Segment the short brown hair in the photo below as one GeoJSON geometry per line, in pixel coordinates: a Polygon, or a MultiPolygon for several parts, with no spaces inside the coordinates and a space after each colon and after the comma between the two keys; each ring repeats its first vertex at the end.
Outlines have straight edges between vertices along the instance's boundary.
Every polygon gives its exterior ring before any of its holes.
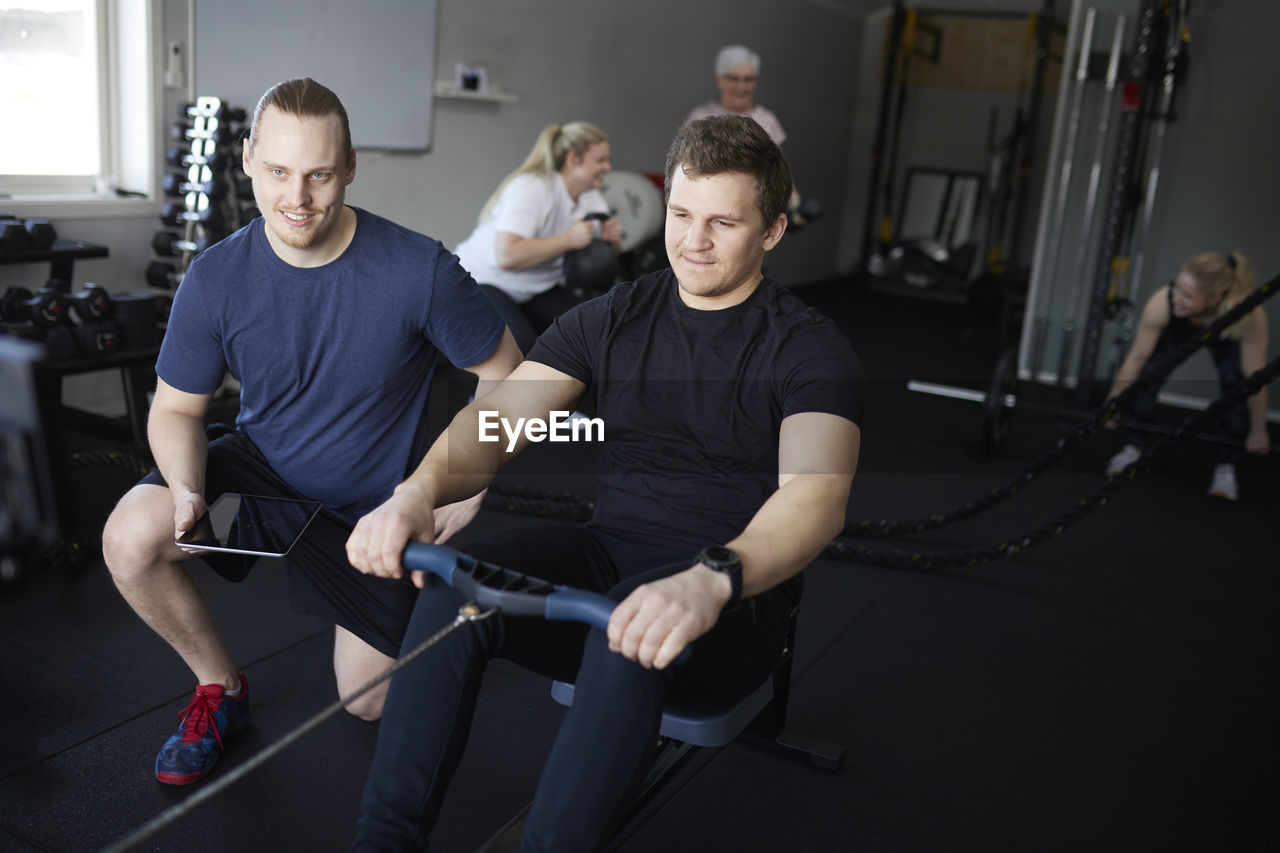
{"type": "Polygon", "coordinates": [[[338,116],[343,136],[344,151],[348,165],[352,159],[352,146],[348,115],[341,101],[333,91],[310,78],[295,78],[277,83],[265,92],[254,110],[248,138],[249,149],[252,154],[260,118],[266,108],[274,106],[283,113],[301,117],[322,117],[333,115],[338,116]]]}
{"type": "Polygon", "coordinates": [[[667,154],[665,169],[664,200],[669,201],[673,173],[678,166],[686,176],[708,176],[726,173],[746,174],[755,180],[757,206],[762,214],[765,228],[769,227],[786,209],[792,190],[792,179],[789,166],[781,150],[751,117],[735,115],[717,115],[689,122],[678,130],[667,154]]]}

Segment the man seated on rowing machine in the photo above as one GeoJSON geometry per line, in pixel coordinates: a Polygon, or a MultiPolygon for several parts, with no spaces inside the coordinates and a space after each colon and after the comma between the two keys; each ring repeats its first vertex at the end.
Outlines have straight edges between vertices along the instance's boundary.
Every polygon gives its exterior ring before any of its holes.
{"type": "MultiPolygon", "coordinates": [[[[586,526],[543,524],[493,536],[466,550],[483,561],[566,585],[602,592],[620,602],[605,632],[571,623],[496,615],[453,632],[392,680],[364,799],[355,850],[425,847],[464,747],[486,662],[499,655],[555,679],[576,682],[575,696],[542,774],[525,832],[524,849],[587,851],[607,840],[652,761],[664,702],[696,700],[728,704],[741,700],[767,677],[781,657],[787,623],[801,593],[801,571],[841,529],[860,444],[863,370],[848,341],[831,321],[761,274],[761,262],[784,234],[791,173],[778,146],[748,117],[719,116],[688,123],[676,134],[666,161],[666,247],[672,267],[620,286],[559,316],[511,376],[461,412],[391,499],[358,522],[346,546],[349,559],[359,570],[389,578],[402,576],[401,554],[408,541],[433,541],[433,509],[479,492],[530,440],[481,440],[481,410],[513,423],[573,409],[589,386],[594,387],[604,431],[594,516],[586,526]],[[670,665],[691,642],[693,655],[686,666],[670,665]]],[[[414,573],[420,593],[404,648],[409,651],[453,620],[465,601],[447,585],[414,573]]]]}

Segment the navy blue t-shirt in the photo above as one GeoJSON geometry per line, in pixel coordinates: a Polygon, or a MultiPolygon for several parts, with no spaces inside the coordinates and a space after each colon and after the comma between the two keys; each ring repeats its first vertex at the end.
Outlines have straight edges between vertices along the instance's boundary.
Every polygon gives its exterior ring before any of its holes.
{"type": "Polygon", "coordinates": [[[216,390],[228,369],[242,384],[238,425],[262,451],[273,468],[296,489],[352,521],[382,502],[422,458],[432,438],[426,431],[426,402],[438,350],[458,366],[469,367],[486,359],[499,344],[505,326],[483,293],[453,255],[437,241],[355,207],[357,226],[351,244],[339,258],[319,268],[297,268],[283,261],[270,246],[259,218],[195,257],[177,292],[157,364],[158,375],[173,388],[200,395],[216,390]]]}
{"type": "Polygon", "coordinates": [[[863,368],[847,339],[828,318],[767,278],[747,300],[730,308],[708,311],[691,308],[680,301],[676,279],[669,268],[623,285],[564,314],[539,338],[528,357],[594,386],[605,438],[598,462],[596,508],[590,526],[621,538],[695,550],[736,537],[777,487],[779,430],[783,418],[802,412],[826,412],[860,424],[863,413],[863,368]]]}

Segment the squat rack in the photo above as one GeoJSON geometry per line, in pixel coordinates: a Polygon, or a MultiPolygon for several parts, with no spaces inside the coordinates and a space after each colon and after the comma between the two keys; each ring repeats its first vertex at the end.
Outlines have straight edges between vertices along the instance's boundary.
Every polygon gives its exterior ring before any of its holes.
{"type": "MultiPolygon", "coordinates": [[[[940,52],[941,32],[918,17],[1028,19],[1029,33],[1034,36],[1032,76],[1024,114],[1021,102],[1015,110],[1014,124],[1004,144],[1005,160],[983,242],[979,253],[991,273],[1016,272],[1020,260],[1022,235],[1040,120],[1052,34],[1063,26],[1055,19],[1055,0],[1044,0],[1041,12],[1029,13],[979,9],[907,8],[901,0],[894,0],[887,44],[881,68],[881,91],[873,140],[859,261],[864,270],[871,271],[873,259],[886,251],[892,239],[893,191],[910,56],[917,55],[936,63],[940,52]],[[916,48],[916,32],[927,32],[935,38],[931,52],[916,48]]],[[[988,134],[994,139],[994,129],[988,134]]]]}
{"type": "Polygon", "coordinates": [[[1038,227],[1021,339],[1000,354],[988,387],[981,391],[910,381],[909,389],[985,403],[983,448],[993,454],[1005,435],[1009,411],[1019,399],[1014,390],[1019,380],[1038,382],[1049,329],[1048,306],[1054,291],[1059,247],[1084,87],[1090,81],[1105,81],[1105,90],[1098,118],[1098,130],[1074,269],[1084,270],[1096,225],[1094,221],[1103,161],[1110,159],[1098,244],[1090,278],[1075,281],[1068,270],[1063,283],[1070,287],[1056,378],[1058,386],[1066,384],[1080,296],[1090,294],[1076,377],[1075,410],[1059,405],[1059,414],[1085,416],[1097,399],[1096,376],[1105,323],[1118,317],[1126,321],[1118,344],[1123,346],[1131,329],[1136,289],[1140,285],[1166,130],[1174,115],[1174,97],[1185,79],[1189,0],[1141,0],[1128,52],[1121,52],[1127,18],[1118,14],[1110,51],[1093,51],[1095,8],[1082,15],[1082,0],[1072,0],[1066,52],[1038,227]],[[1130,254],[1135,255],[1134,279],[1127,278],[1130,254]],[[1113,93],[1120,95],[1119,116],[1113,115],[1113,93]],[[1148,166],[1145,189],[1139,170],[1148,166]],[[1107,148],[1115,124],[1115,146],[1107,148]],[[1038,316],[1029,309],[1036,304],[1043,305],[1038,316]]]}

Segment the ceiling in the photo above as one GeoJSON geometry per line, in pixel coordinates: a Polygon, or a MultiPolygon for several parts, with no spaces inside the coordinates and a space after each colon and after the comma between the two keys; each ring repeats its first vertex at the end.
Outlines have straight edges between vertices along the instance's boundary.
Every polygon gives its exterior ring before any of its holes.
{"type": "MultiPolygon", "coordinates": [[[[907,2],[906,7],[933,10],[960,10],[970,12],[987,12],[1032,13],[1043,10],[1043,0],[923,0],[923,2],[907,2]]],[[[892,7],[892,0],[805,0],[809,3],[860,18],[892,7]]],[[[1054,4],[1058,17],[1062,17],[1070,8],[1070,0],[1057,0],[1054,4]]]]}

